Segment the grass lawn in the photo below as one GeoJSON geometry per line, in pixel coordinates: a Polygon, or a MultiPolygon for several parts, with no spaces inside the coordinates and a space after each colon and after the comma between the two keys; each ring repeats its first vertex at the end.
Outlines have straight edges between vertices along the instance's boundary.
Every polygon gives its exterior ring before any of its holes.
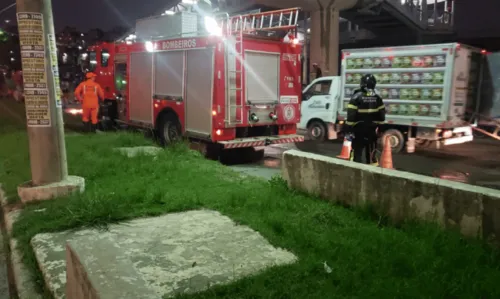
{"type": "MultiPolygon", "coordinates": [[[[239,223],[247,225],[258,231],[274,245],[290,250],[300,258],[294,265],[270,269],[262,274],[241,280],[229,286],[217,287],[203,293],[180,297],[185,299],[204,298],[322,298],[500,298],[500,255],[478,241],[464,241],[458,234],[441,231],[430,225],[406,224],[399,228],[378,225],[369,212],[348,210],[290,190],[282,180],[277,178],[267,182],[257,178],[245,178],[216,162],[206,160],[183,146],[177,146],[161,152],[158,158],[143,156],[127,159],[111,150],[115,147],[151,143],[140,135],[126,134],[108,134],[89,136],[67,136],[67,144],[70,174],[86,177],[87,189],[85,193],[26,207],[14,228],[14,235],[18,240],[25,262],[41,287],[43,281],[29,243],[33,236],[42,232],[52,232],[81,227],[103,227],[110,223],[133,218],[203,208],[218,210],[239,223]],[[325,260],[333,271],[326,274],[323,265],[325,260]],[[34,210],[44,208],[43,212],[34,210]]],[[[0,174],[0,180],[11,193],[19,183],[29,179],[29,165],[25,132],[0,133],[0,160],[3,170],[0,174]]]]}

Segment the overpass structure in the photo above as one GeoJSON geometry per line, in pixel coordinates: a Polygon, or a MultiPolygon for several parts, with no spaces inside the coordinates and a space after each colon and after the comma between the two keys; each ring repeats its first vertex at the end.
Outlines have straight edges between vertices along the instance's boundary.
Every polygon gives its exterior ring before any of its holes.
{"type": "Polygon", "coordinates": [[[454,20],[455,0],[217,0],[213,0],[212,3],[216,2],[220,9],[231,12],[247,10],[257,6],[272,8],[280,8],[301,7],[306,13],[304,20],[305,26],[310,38],[310,57],[309,61],[318,63],[322,69],[324,75],[337,75],[339,60],[339,44],[361,39],[376,39],[382,43],[395,45],[394,40],[401,44],[421,43],[425,41],[426,37],[448,35],[453,34],[454,20]]]}

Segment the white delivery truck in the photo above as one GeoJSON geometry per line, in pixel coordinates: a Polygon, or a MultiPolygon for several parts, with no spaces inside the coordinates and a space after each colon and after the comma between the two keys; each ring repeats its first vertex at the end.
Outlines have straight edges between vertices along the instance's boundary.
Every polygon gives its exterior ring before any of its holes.
{"type": "Polygon", "coordinates": [[[359,86],[360,77],[368,72],[377,78],[376,90],[383,99],[386,106],[386,123],[380,128],[383,135],[388,136],[394,152],[402,151],[408,138],[414,138],[417,144],[436,142],[436,147],[473,141],[472,129],[469,121],[470,111],[474,111],[481,96],[482,71],[485,51],[456,43],[442,44],[343,50],[342,55],[341,76],[323,77],[316,79],[303,90],[301,109],[301,119],[299,127],[302,131],[307,130],[307,135],[313,140],[336,139],[347,116],[347,105],[353,93],[359,86]]]}

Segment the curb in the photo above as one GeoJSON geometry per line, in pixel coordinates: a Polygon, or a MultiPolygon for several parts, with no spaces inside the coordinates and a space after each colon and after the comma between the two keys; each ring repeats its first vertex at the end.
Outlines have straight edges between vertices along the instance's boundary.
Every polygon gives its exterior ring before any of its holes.
{"type": "Polygon", "coordinates": [[[11,283],[15,288],[14,292],[19,299],[42,299],[41,295],[37,293],[35,283],[32,281],[31,274],[26,268],[22,262],[22,256],[17,249],[17,240],[11,237],[12,227],[21,210],[15,208],[11,210],[7,201],[7,198],[0,183],[0,200],[3,217],[3,224],[7,233],[4,240],[9,242],[10,254],[7,255],[11,258],[6,261],[11,265],[11,273],[10,277],[13,281],[11,283]]]}

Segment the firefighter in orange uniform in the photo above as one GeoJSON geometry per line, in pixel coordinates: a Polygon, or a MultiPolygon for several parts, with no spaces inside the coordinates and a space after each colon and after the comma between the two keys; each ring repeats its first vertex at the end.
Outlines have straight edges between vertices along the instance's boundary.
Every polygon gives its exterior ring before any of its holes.
{"type": "Polygon", "coordinates": [[[95,82],[96,75],[89,71],[86,75],[86,80],[78,85],[75,91],[75,96],[82,104],[82,120],[84,124],[86,131],[95,132],[98,123],[99,101],[99,97],[102,101],[104,98],[104,94],[102,89],[100,85],[95,82]]]}

